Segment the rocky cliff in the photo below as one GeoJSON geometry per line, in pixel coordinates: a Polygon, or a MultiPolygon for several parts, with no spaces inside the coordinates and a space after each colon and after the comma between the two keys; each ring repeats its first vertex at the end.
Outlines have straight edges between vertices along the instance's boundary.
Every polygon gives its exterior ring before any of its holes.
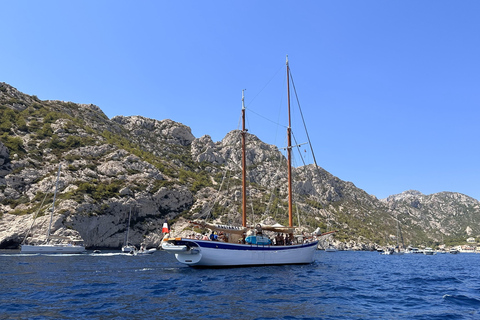
{"type": "MultiPolygon", "coordinates": [[[[226,223],[240,222],[240,131],[229,132],[221,141],[215,142],[208,136],[194,138],[189,127],[171,120],[157,120],[136,116],[107,118],[98,106],[59,101],[41,101],[37,97],[24,94],[7,84],[0,82],[0,248],[15,248],[20,244],[30,227],[32,235],[46,235],[47,218],[51,209],[57,169],[61,165],[53,227],[53,234],[83,238],[88,247],[118,248],[124,243],[129,211],[133,212],[130,227],[130,242],[156,247],[162,238],[161,228],[165,219],[173,223],[177,235],[200,231],[182,223],[186,219],[206,219],[226,223]]],[[[324,230],[340,230],[331,240],[347,247],[367,249],[389,242],[400,220],[405,240],[411,243],[438,241],[443,237],[459,238],[480,233],[475,223],[480,213],[479,201],[457,193],[445,193],[427,196],[411,192],[381,200],[313,165],[294,169],[295,208],[298,213],[295,224],[310,232],[319,227],[324,230]]],[[[249,133],[247,159],[249,187],[249,223],[272,222],[287,224],[285,159],[276,146],[266,144],[249,133]]]]}

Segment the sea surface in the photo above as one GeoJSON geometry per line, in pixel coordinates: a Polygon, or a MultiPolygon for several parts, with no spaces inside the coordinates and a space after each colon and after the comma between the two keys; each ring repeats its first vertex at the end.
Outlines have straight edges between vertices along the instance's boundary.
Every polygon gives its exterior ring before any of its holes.
{"type": "Polygon", "coordinates": [[[148,256],[131,256],[114,252],[90,253],[79,255],[21,255],[13,251],[0,251],[0,319],[223,319],[480,319],[480,254],[471,253],[426,255],[420,254],[408,254],[401,256],[382,255],[375,252],[357,252],[347,251],[331,252],[317,251],[314,264],[295,266],[277,266],[219,269],[195,269],[179,264],[171,254],[161,251],[148,256]]]}

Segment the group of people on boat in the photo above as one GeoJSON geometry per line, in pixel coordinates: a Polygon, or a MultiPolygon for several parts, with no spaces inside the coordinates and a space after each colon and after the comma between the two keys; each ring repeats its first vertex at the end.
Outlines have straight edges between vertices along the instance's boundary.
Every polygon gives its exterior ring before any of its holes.
{"type": "Polygon", "coordinates": [[[273,246],[274,245],[292,245],[294,239],[293,234],[278,234],[278,232],[274,238],[273,246]]]}
{"type": "Polygon", "coordinates": [[[213,241],[217,241],[228,242],[228,238],[226,234],[220,231],[221,232],[212,231],[209,237],[209,240],[213,241]]]}

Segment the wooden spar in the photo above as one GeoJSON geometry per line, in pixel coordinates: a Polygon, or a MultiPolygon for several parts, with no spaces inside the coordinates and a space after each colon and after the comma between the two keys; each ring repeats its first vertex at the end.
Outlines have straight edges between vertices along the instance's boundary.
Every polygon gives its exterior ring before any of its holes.
{"type": "Polygon", "coordinates": [[[288,112],[288,126],[287,130],[288,142],[287,150],[288,158],[288,198],[289,220],[289,227],[293,227],[293,215],[292,194],[292,168],[291,161],[292,163],[291,154],[292,145],[291,138],[291,128],[290,105],[290,100],[289,77],[289,73],[288,54],[286,59],[287,79],[287,90],[288,112]]]}
{"type": "Polygon", "coordinates": [[[295,229],[295,227],[282,227],[266,225],[262,225],[262,230],[269,231],[271,231],[281,233],[286,233],[290,234],[294,233],[295,229]]]}
{"type": "Polygon", "coordinates": [[[244,94],[244,90],[242,90],[242,133],[241,131],[242,139],[242,227],[246,227],[247,223],[246,216],[246,202],[247,204],[246,197],[246,138],[245,117],[245,113],[244,94]]]}
{"type": "Polygon", "coordinates": [[[338,230],[333,230],[335,231],[331,231],[323,233],[317,236],[319,237],[330,234],[338,232],[338,230]]]}

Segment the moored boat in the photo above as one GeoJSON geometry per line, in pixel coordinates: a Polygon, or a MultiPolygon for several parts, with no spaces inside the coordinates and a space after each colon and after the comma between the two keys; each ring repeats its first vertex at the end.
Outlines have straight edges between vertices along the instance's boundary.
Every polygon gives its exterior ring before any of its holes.
{"type": "Polygon", "coordinates": [[[35,221],[35,216],[33,220],[32,225],[20,247],[20,253],[29,254],[74,254],[87,252],[83,244],[83,240],[79,240],[68,237],[51,234],[53,216],[55,209],[55,203],[58,186],[58,181],[60,176],[61,166],[60,163],[58,170],[52,207],[51,209],[49,226],[47,232],[46,238],[41,241],[37,241],[33,240],[32,243],[27,244],[26,242],[35,221]]]}
{"type": "Polygon", "coordinates": [[[435,255],[436,253],[431,247],[427,247],[423,250],[423,254],[426,255],[435,255]]]}
{"type": "Polygon", "coordinates": [[[123,253],[127,253],[134,254],[137,249],[134,245],[129,242],[129,232],[131,217],[131,206],[130,208],[128,222],[127,227],[127,231],[125,240],[125,244],[122,248],[121,250],[123,253]]]}
{"type": "Polygon", "coordinates": [[[246,139],[244,95],[242,91],[242,129],[241,133],[242,143],[242,226],[218,225],[194,222],[205,227],[223,234],[223,241],[216,241],[185,238],[170,238],[167,234],[162,242],[162,249],[174,255],[179,262],[194,267],[225,267],[271,265],[302,264],[308,264],[314,262],[314,254],[317,248],[318,242],[315,238],[309,239],[303,239],[298,243],[299,238],[294,236],[295,227],[293,227],[292,182],[291,138],[290,115],[289,67],[287,60],[288,119],[290,124],[287,129],[288,145],[286,149],[288,154],[288,202],[289,226],[273,225],[263,225],[247,226],[246,211],[246,139]],[[285,234],[275,245],[263,233],[267,231],[285,234]]]}
{"type": "Polygon", "coordinates": [[[459,250],[455,248],[451,248],[449,251],[450,254],[458,254],[459,252],[459,250]]]}

